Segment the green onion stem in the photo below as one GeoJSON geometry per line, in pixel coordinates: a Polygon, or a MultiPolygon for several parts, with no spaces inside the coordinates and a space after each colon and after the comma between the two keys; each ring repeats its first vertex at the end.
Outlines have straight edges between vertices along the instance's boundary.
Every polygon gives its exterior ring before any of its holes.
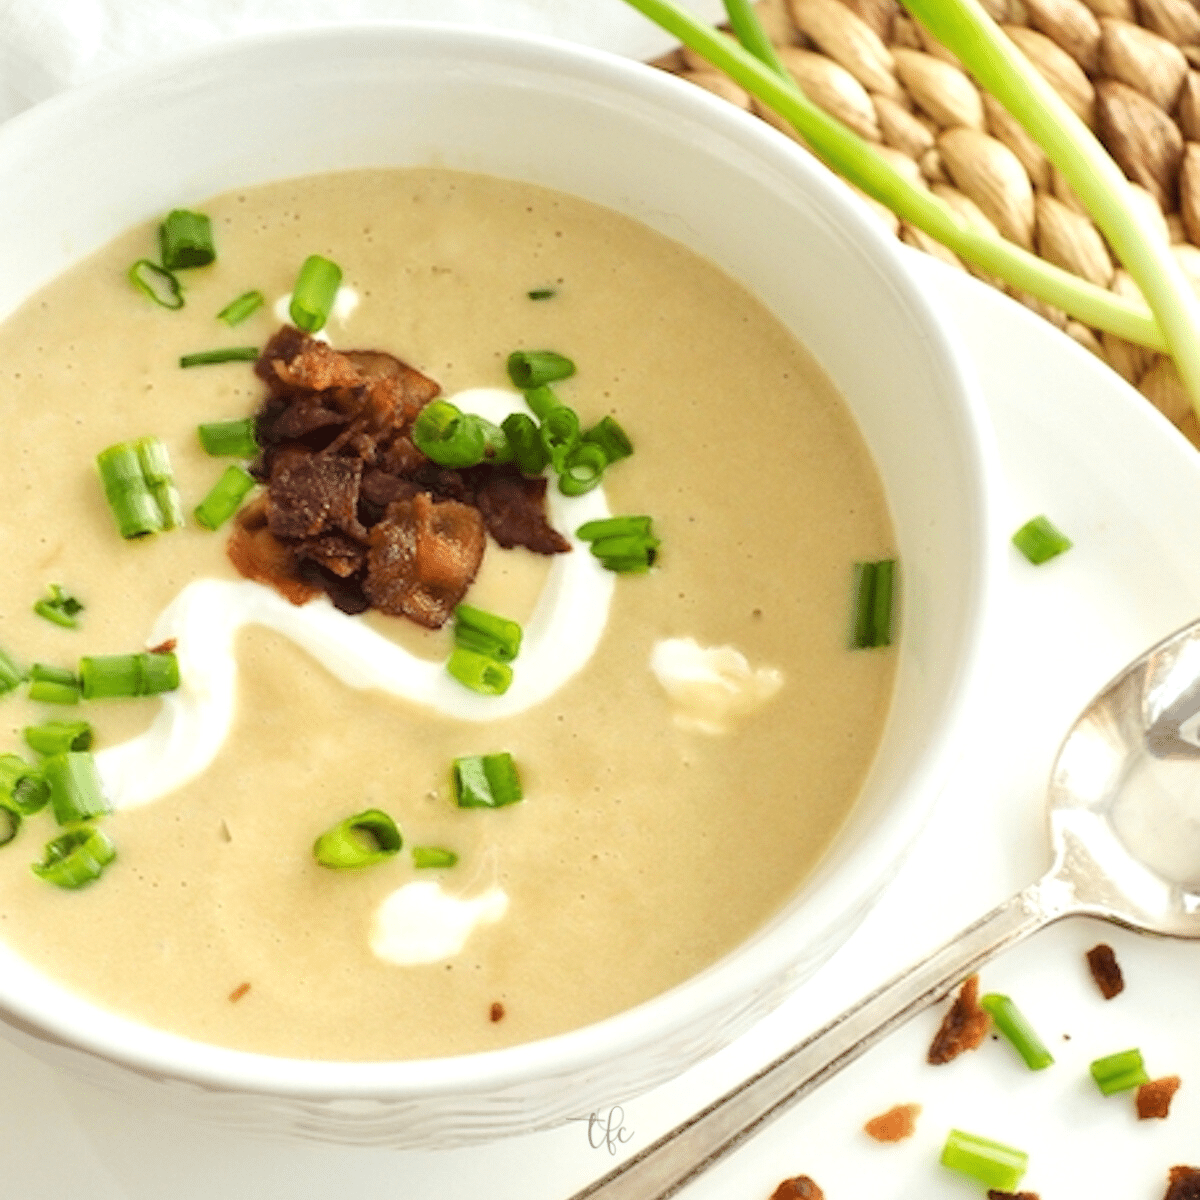
{"type": "Polygon", "coordinates": [[[34,613],[51,622],[65,628],[76,628],[78,624],[77,617],[84,607],[77,598],[65,592],[59,584],[50,584],[47,595],[34,603],[33,608],[34,613]]]}
{"type": "Polygon", "coordinates": [[[77,704],[81,696],[81,684],[79,678],[69,668],[62,668],[40,663],[35,663],[30,666],[29,677],[30,683],[28,695],[30,699],[38,702],[65,705],[77,704]]]}
{"type": "Polygon", "coordinates": [[[514,412],[505,417],[502,423],[502,428],[512,451],[514,460],[522,475],[532,477],[541,474],[549,461],[549,457],[542,442],[536,422],[526,413],[514,412]]]}
{"type": "Polygon", "coordinates": [[[1090,1063],[1089,1069],[1094,1081],[1101,1092],[1106,1096],[1138,1087],[1150,1081],[1139,1049],[1131,1049],[1096,1059],[1090,1063]]]}
{"type": "Polygon", "coordinates": [[[456,865],[459,856],[454,852],[441,847],[425,846],[412,847],[413,866],[418,869],[447,868],[456,865]]]}
{"type": "Polygon", "coordinates": [[[289,315],[296,327],[307,333],[316,333],[325,325],[332,310],[342,278],[341,268],[335,263],[319,255],[311,255],[303,263],[294,287],[289,307],[289,315]]]}
{"type": "Polygon", "coordinates": [[[520,390],[529,390],[572,376],[576,369],[575,364],[567,357],[552,350],[531,351],[518,350],[511,353],[507,360],[507,369],[511,382],[520,390]]]}
{"type": "Polygon", "coordinates": [[[566,459],[579,443],[581,436],[580,420],[573,409],[563,404],[547,412],[542,419],[539,432],[544,447],[552,465],[556,472],[561,472],[566,459]]]}
{"type": "Polygon", "coordinates": [[[216,255],[212,234],[211,220],[206,214],[180,209],[169,213],[160,227],[159,234],[162,266],[170,271],[207,265],[215,260],[216,255]]]}
{"type": "Polygon", "coordinates": [[[568,496],[582,495],[600,484],[610,461],[601,445],[582,440],[563,456],[559,470],[559,491],[568,496]]]}
{"type": "Polygon", "coordinates": [[[386,813],[377,809],[370,809],[345,819],[317,838],[313,847],[314,857],[320,865],[335,869],[357,869],[378,863],[398,853],[402,845],[402,836],[394,820],[386,813]]]}
{"type": "Polygon", "coordinates": [[[458,409],[454,404],[445,400],[434,400],[422,410],[413,425],[411,436],[414,445],[433,462],[445,467],[464,468],[476,465],[485,459],[487,448],[487,430],[479,419],[458,409]]]}
{"type": "Polygon", "coordinates": [[[633,454],[633,446],[626,432],[612,416],[606,416],[593,427],[583,434],[583,442],[593,443],[602,449],[608,462],[613,463],[633,454]]]}
{"type": "Polygon", "coordinates": [[[24,740],[31,749],[44,756],[51,756],[70,751],[86,751],[91,749],[94,738],[94,731],[89,723],[81,720],[75,721],[53,720],[34,726],[26,726],[23,731],[24,740]]]}
{"type": "Polygon", "coordinates": [[[985,1138],[956,1129],[950,1129],[940,1159],[942,1165],[973,1178],[987,1188],[1014,1193],[1027,1168],[1028,1156],[1024,1152],[985,1138]]]}
{"type": "Polygon", "coordinates": [[[103,794],[99,775],[92,753],[82,751],[68,751],[46,758],[41,765],[42,774],[49,786],[49,801],[56,820],[61,825],[68,825],[110,812],[110,806],[103,794]]]}
{"type": "Polygon", "coordinates": [[[217,318],[232,328],[244,321],[266,302],[262,292],[257,290],[251,290],[239,296],[217,314],[217,318]]]}
{"type": "Polygon", "coordinates": [[[874,562],[862,562],[855,564],[854,609],[852,644],[856,649],[885,647],[891,644],[896,573],[896,562],[893,558],[874,562]]]}
{"type": "Polygon", "coordinates": [[[80,659],[79,674],[84,700],[151,696],[178,689],[180,677],[177,656],[172,652],[159,651],[122,655],[90,656],[80,659]]]}
{"type": "Polygon", "coordinates": [[[488,655],[499,662],[512,662],[518,655],[522,639],[522,628],[517,622],[467,604],[459,604],[455,609],[454,641],[456,646],[488,655]]]}
{"type": "Polygon", "coordinates": [[[167,309],[176,310],[184,306],[182,287],[177,277],[170,271],[147,259],[139,259],[129,268],[128,278],[136,289],[155,303],[167,309]]]}
{"type": "Polygon", "coordinates": [[[1032,564],[1039,565],[1063,553],[1072,547],[1072,541],[1064,534],[1044,515],[1039,515],[1026,522],[1012,536],[1012,543],[1032,564]]]}
{"type": "Polygon", "coordinates": [[[46,845],[42,862],[33,865],[32,870],[40,878],[61,887],[72,889],[81,887],[98,879],[104,869],[116,856],[116,850],[111,841],[103,831],[85,823],[65,831],[46,845]]]}
{"type": "Polygon", "coordinates": [[[23,816],[30,815],[42,809],[50,798],[50,787],[43,775],[40,767],[33,766],[16,754],[2,754],[0,758],[0,798],[23,816]]]}
{"type": "Polygon", "coordinates": [[[520,801],[524,796],[514,761],[508,751],[487,755],[456,758],[452,765],[452,780],[455,799],[458,807],[481,807],[498,808],[520,801]]]}
{"type": "Polygon", "coordinates": [[[257,422],[255,416],[201,424],[197,428],[199,440],[206,453],[215,457],[235,457],[247,459],[254,458],[260,450],[256,435],[257,422]]]}
{"type": "Polygon", "coordinates": [[[131,539],[181,526],[184,520],[181,503],[165,445],[157,437],[147,436],[110,446],[97,455],[96,462],[106,497],[122,538],[131,539]]]}
{"type": "Polygon", "coordinates": [[[939,198],[913,184],[849,128],[808,100],[790,75],[779,73],[722,33],[698,20],[670,0],[625,0],[629,4],[676,37],[793,125],[820,159],[855,186],[980,269],[999,276],[1017,288],[1063,310],[1084,323],[1161,351],[1167,348],[1165,336],[1146,305],[1115,295],[1047,262],[1003,238],[968,223],[939,198]]]}
{"type": "Polygon", "coordinates": [[[547,383],[539,386],[525,390],[524,397],[526,404],[539,421],[545,420],[546,416],[553,410],[561,406],[562,402],[553,389],[547,383]]]}
{"type": "Polygon", "coordinates": [[[228,347],[190,353],[180,357],[178,365],[182,368],[189,368],[204,365],[211,365],[235,362],[254,362],[259,356],[259,348],[255,346],[245,346],[241,347],[228,347]]]}
{"type": "Polygon", "coordinates": [[[231,464],[225,470],[195,510],[194,515],[198,524],[209,530],[216,530],[238,510],[246,496],[258,483],[241,465],[231,464]]]}
{"type": "Polygon", "coordinates": [[[18,687],[26,678],[25,674],[6,651],[0,648],[0,695],[4,695],[18,687]]]}
{"type": "Polygon", "coordinates": [[[502,695],[510,688],[513,676],[512,668],[505,663],[497,660],[490,655],[456,645],[447,661],[446,666],[448,673],[469,689],[483,695],[502,695]]]}
{"type": "Polygon", "coordinates": [[[0,795],[0,847],[8,844],[17,836],[22,820],[22,814],[5,802],[4,798],[0,795]]]}
{"type": "Polygon", "coordinates": [[[1028,1067],[1032,1070],[1040,1070],[1054,1063],[1053,1056],[1026,1018],[1010,997],[1001,994],[989,993],[980,998],[979,1005],[991,1015],[994,1025],[1010,1042],[1028,1067]]]}

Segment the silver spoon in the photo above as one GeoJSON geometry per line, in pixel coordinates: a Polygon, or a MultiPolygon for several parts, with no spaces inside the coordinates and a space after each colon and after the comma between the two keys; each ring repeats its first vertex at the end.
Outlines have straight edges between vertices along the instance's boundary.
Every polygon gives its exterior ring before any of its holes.
{"type": "Polygon", "coordinates": [[[1080,915],[1104,919],[1137,931],[1183,938],[1200,938],[1200,620],[1164,639],[1130,664],[1092,700],[1069,731],[1052,766],[1046,809],[1055,862],[1045,875],[717,1100],[574,1196],[570,1200],[665,1200],[750,1138],[762,1126],[866,1051],[920,1010],[942,998],[993,956],[1062,917],[1080,915]]]}

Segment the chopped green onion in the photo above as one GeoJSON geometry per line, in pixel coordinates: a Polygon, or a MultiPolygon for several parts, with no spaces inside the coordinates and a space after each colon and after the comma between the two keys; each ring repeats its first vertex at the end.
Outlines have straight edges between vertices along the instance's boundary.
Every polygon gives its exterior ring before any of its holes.
{"type": "Polygon", "coordinates": [[[562,402],[552,388],[547,385],[542,385],[525,391],[524,398],[528,407],[540,421],[545,419],[548,413],[557,408],[562,406],[562,402]]]}
{"type": "Polygon", "coordinates": [[[519,623],[467,604],[459,604],[454,611],[455,620],[454,637],[456,646],[484,654],[500,662],[512,662],[518,655],[522,638],[522,629],[519,623]]]}
{"type": "Polygon", "coordinates": [[[115,846],[104,832],[89,824],[82,824],[65,831],[46,845],[42,862],[33,865],[32,870],[40,878],[61,887],[72,889],[84,886],[99,878],[105,868],[116,856],[115,846]]]}
{"type": "Polygon", "coordinates": [[[296,327],[308,333],[316,333],[325,325],[332,310],[342,278],[341,268],[335,263],[319,255],[311,255],[303,264],[293,290],[288,313],[296,327]]]}
{"type": "Polygon", "coordinates": [[[549,299],[555,297],[557,293],[556,289],[547,287],[534,289],[527,292],[527,296],[530,300],[539,301],[549,299]]]}
{"type": "Polygon", "coordinates": [[[398,853],[402,845],[402,836],[395,822],[388,814],[377,809],[370,809],[345,819],[317,838],[313,847],[314,857],[320,865],[335,869],[354,869],[376,864],[398,853]]]}
{"type": "Polygon", "coordinates": [[[1012,536],[1013,545],[1034,565],[1039,565],[1071,548],[1073,543],[1042,514],[1031,519],[1018,529],[1012,536]]]}
{"type": "Polygon", "coordinates": [[[27,726],[23,731],[24,739],[29,747],[39,754],[50,756],[69,751],[86,751],[92,748],[94,733],[90,723],[81,720],[73,721],[53,720],[34,726],[27,726]]]}
{"type": "Polygon", "coordinates": [[[16,754],[2,754],[0,758],[0,798],[23,816],[30,815],[42,809],[50,798],[50,787],[43,776],[40,767],[33,766],[16,754]]]}
{"type": "Polygon", "coordinates": [[[536,422],[526,413],[514,412],[505,417],[502,426],[515,462],[522,475],[531,477],[541,474],[549,461],[549,457],[542,442],[536,422]]]}
{"type": "Polygon", "coordinates": [[[212,235],[211,219],[205,214],[186,210],[172,210],[160,227],[159,234],[162,265],[170,271],[207,265],[213,262],[216,256],[212,235]]]}
{"type": "Polygon", "coordinates": [[[181,283],[174,274],[148,259],[140,259],[131,266],[128,272],[128,278],[137,290],[160,306],[172,310],[177,310],[183,307],[184,301],[181,283]]]}
{"type": "Polygon", "coordinates": [[[593,427],[583,434],[583,442],[596,444],[602,449],[608,462],[613,463],[633,454],[633,445],[623,427],[611,416],[605,416],[593,427]]]}
{"type": "Polygon", "coordinates": [[[129,539],[175,528],[183,524],[183,513],[165,445],[156,437],[149,436],[113,445],[99,453],[96,461],[107,499],[122,537],[129,539]]]}
{"type": "Polygon", "coordinates": [[[7,652],[0,648],[0,696],[12,691],[27,678],[7,652]]]}
{"type": "Polygon", "coordinates": [[[1027,1168],[1028,1154],[992,1140],[951,1128],[939,1159],[942,1165],[973,1178],[987,1188],[1008,1192],[1015,1191],[1027,1168]]]}
{"type": "Polygon", "coordinates": [[[253,458],[260,452],[256,434],[257,422],[255,416],[201,424],[197,429],[199,440],[205,452],[214,457],[235,457],[247,459],[253,458]]]}
{"type": "Polygon", "coordinates": [[[499,808],[519,801],[524,797],[512,755],[506,751],[489,755],[461,757],[453,760],[452,775],[455,800],[459,807],[482,807],[499,808]]]}
{"type": "Polygon", "coordinates": [[[122,655],[90,656],[80,659],[79,670],[83,697],[88,700],[95,699],[139,697],[149,696],[178,689],[180,677],[177,657],[173,652],[152,651],[122,655]]]}
{"type": "Polygon", "coordinates": [[[855,566],[854,609],[852,635],[852,647],[857,648],[878,648],[891,645],[896,562],[893,558],[874,562],[859,562],[855,566]]]}
{"type": "Polygon", "coordinates": [[[66,628],[76,628],[78,624],[76,617],[85,608],[78,599],[64,592],[59,584],[50,584],[48,595],[37,601],[33,606],[34,613],[53,623],[66,628]]]}
{"type": "Polygon", "coordinates": [[[502,427],[476,414],[468,414],[468,419],[476,421],[484,433],[485,460],[496,465],[514,461],[514,452],[502,427]]]}
{"type": "Polygon", "coordinates": [[[70,669],[35,663],[30,668],[29,674],[30,684],[28,695],[30,699],[38,702],[65,705],[78,704],[82,690],[80,680],[70,669]]]}
{"type": "Polygon", "coordinates": [[[576,368],[571,360],[554,351],[515,351],[509,355],[507,362],[508,375],[514,385],[523,391],[573,376],[576,368]]]}
{"type": "Polygon", "coordinates": [[[453,867],[458,862],[458,855],[454,852],[445,848],[428,846],[419,846],[412,849],[413,866],[418,869],[443,868],[453,867]]]}
{"type": "Polygon", "coordinates": [[[257,290],[251,290],[239,296],[217,314],[217,318],[231,327],[235,326],[243,322],[265,303],[265,298],[262,292],[257,290]]]}
{"type": "Polygon", "coordinates": [[[22,821],[22,815],[6,803],[3,797],[0,797],[0,848],[15,839],[22,821]]]}
{"type": "Polygon", "coordinates": [[[216,530],[237,511],[248,493],[257,485],[257,481],[242,466],[234,464],[227,467],[218,480],[194,511],[195,520],[203,527],[210,530],[216,530]]]}
{"type": "Polygon", "coordinates": [[[454,468],[470,467],[482,462],[486,454],[487,442],[486,430],[479,419],[464,413],[449,401],[435,400],[423,409],[414,423],[411,436],[414,444],[423,454],[439,465],[454,468]]]}
{"type": "Polygon", "coordinates": [[[1131,1049],[1094,1060],[1090,1065],[1089,1070],[1098,1088],[1106,1096],[1135,1088],[1149,1081],[1149,1076],[1145,1069],[1142,1055],[1139,1049],[1131,1049]]]}
{"type": "Polygon", "coordinates": [[[598,445],[584,441],[574,446],[561,460],[558,485],[561,493],[568,496],[577,496],[592,490],[601,482],[609,462],[604,450],[598,445]]]}
{"type": "Polygon", "coordinates": [[[67,825],[107,813],[112,809],[103,794],[100,778],[93,755],[89,752],[68,751],[46,758],[41,765],[42,774],[50,788],[49,802],[59,825],[67,825]]]}
{"type": "Polygon", "coordinates": [[[557,472],[561,472],[566,458],[580,442],[581,430],[579,419],[574,410],[567,406],[561,405],[546,413],[541,422],[539,433],[544,447],[552,465],[557,472]]]}
{"type": "Polygon", "coordinates": [[[1011,1043],[1031,1070],[1040,1070],[1054,1063],[1053,1056],[1011,998],[1001,994],[989,993],[980,998],[979,1003],[991,1016],[995,1026],[1011,1043]]]}
{"type": "Polygon", "coordinates": [[[484,695],[500,695],[506,693],[511,684],[513,675],[512,668],[486,654],[456,646],[447,661],[447,671],[460,682],[471,690],[484,695]]]}
{"type": "Polygon", "coordinates": [[[586,542],[607,538],[634,536],[651,537],[652,517],[645,515],[625,515],[615,517],[598,519],[586,522],[576,530],[576,537],[586,542]]]}
{"type": "Polygon", "coordinates": [[[254,346],[221,348],[191,353],[181,356],[178,363],[181,368],[236,362],[254,362],[259,356],[259,348],[254,346]]]}
{"type": "Polygon", "coordinates": [[[604,567],[617,573],[646,573],[656,560],[660,541],[651,531],[651,518],[647,516],[623,516],[590,521],[579,527],[577,536],[590,543],[590,551],[604,567]]]}

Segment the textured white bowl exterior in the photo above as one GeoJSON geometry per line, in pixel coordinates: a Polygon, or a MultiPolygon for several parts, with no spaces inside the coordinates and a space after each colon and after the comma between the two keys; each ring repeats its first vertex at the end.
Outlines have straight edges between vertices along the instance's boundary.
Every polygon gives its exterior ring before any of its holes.
{"type": "Polygon", "coordinates": [[[880,467],[892,504],[902,567],[901,650],[895,707],[864,796],[836,845],[793,904],[743,947],[695,979],[635,1010],[552,1040],[481,1055],[400,1063],[302,1062],[227,1051],[161,1033],[91,1007],[0,946],[0,1014],[3,1033],[31,1051],[112,1090],[262,1133],[367,1145],[442,1147],[532,1130],[623,1100],[673,1076],[744,1031],[808,976],[845,940],[890,879],[925,819],[950,764],[978,666],[985,609],[997,568],[998,544],[986,498],[993,463],[988,432],[963,363],[889,240],[840,183],[774,130],[674,78],[615,57],[545,41],[427,26],[392,25],[274,36],[198,52],[160,66],[116,75],[24,114],[0,131],[0,316],[47,280],[130,225],[230,188],[310,172],[379,165],[436,165],[520,179],[570,192],[627,213],[703,254],[748,286],[809,346],[851,404],[880,467]]]}

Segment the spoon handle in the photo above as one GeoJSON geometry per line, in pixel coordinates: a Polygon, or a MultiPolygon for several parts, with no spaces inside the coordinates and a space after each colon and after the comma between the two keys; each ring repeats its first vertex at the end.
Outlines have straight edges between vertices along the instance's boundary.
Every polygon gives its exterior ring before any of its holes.
{"type": "Polygon", "coordinates": [[[900,974],[714,1102],[575,1195],[569,1200],[665,1200],[750,1138],[762,1126],[844,1067],[921,1009],[937,1001],[996,954],[1066,913],[1059,904],[1050,902],[1043,879],[1001,904],[921,961],[900,974]]]}

